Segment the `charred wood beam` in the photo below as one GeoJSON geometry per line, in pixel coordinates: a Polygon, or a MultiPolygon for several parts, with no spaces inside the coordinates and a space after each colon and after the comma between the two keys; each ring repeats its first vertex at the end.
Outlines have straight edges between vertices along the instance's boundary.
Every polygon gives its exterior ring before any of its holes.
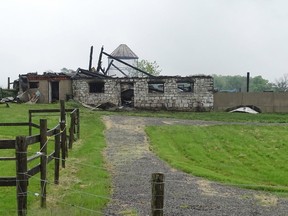
{"type": "Polygon", "coordinates": [[[104,48],[102,45],[101,50],[99,56],[98,63],[96,71],[99,73],[101,69],[102,59],[102,55],[104,48]]]}
{"type": "Polygon", "coordinates": [[[144,71],[138,68],[123,61],[117,58],[110,55],[105,52],[102,51],[102,53],[110,58],[111,58],[117,61],[122,63],[123,64],[132,68],[140,72],[141,72],[150,77],[156,77],[152,75],[147,72],[144,71]]]}
{"type": "Polygon", "coordinates": [[[108,75],[107,74],[110,68],[113,63],[114,60],[112,59],[108,66],[106,71],[105,71],[104,75],[108,75]]]}
{"type": "Polygon", "coordinates": [[[129,77],[129,76],[125,74],[126,73],[122,71],[122,70],[112,63],[113,68],[114,67],[124,75],[124,76],[129,77]]]}
{"type": "Polygon", "coordinates": [[[108,77],[102,74],[93,72],[85,71],[82,70],[81,73],[82,73],[89,76],[94,77],[102,78],[106,78],[108,77]]]}
{"type": "Polygon", "coordinates": [[[89,65],[89,69],[87,70],[91,71],[92,69],[92,64],[93,50],[93,46],[91,46],[90,51],[89,65]]]}

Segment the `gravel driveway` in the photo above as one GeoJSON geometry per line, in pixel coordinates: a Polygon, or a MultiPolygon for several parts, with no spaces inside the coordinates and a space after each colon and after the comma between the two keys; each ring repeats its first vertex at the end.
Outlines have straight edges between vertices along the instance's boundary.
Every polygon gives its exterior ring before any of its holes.
{"type": "Polygon", "coordinates": [[[201,125],[216,124],[216,122],[196,121],[170,119],[118,116],[106,116],[102,119],[105,122],[107,129],[105,133],[107,144],[105,155],[112,178],[112,199],[104,211],[104,215],[136,215],[143,216],[150,215],[151,207],[151,183],[150,185],[151,174],[155,172],[161,172],[165,174],[165,194],[164,215],[199,216],[207,215],[248,216],[265,215],[269,216],[276,215],[288,215],[288,200],[271,194],[257,191],[241,189],[235,187],[224,185],[186,174],[172,168],[166,163],[162,161],[149,150],[149,145],[143,128],[147,125],[177,124],[196,125],[201,125]]]}

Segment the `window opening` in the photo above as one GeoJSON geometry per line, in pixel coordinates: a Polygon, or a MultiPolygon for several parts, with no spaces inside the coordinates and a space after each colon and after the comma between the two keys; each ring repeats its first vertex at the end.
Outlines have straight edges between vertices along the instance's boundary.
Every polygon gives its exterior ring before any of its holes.
{"type": "Polygon", "coordinates": [[[39,82],[29,82],[29,88],[33,89],[34,88],[39,88],[39,82]]]}
{"type": "Polygon", "coordinates": [[[89,83],[89,93],[104,93],[104,83],[102,82],[92,82],[94,83],[89,83]]]}
{"type": "Polygon", "coordinates": [[[177,87],[179,92],[193,92],[193,87],[194,87],[193,83],[189,82],[177,82],[177,87]]]}
{"type": "Polygon", "coordinates": [[[164,93],[164,83],[158,83],[152,82],[154,83],[148,83],[148,92],[151,93],[164,93]]]}

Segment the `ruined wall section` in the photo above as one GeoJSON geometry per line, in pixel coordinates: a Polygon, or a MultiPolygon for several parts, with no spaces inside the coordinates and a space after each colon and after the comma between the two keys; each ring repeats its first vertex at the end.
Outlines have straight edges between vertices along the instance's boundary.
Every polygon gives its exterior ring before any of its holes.
{"type": "Polygon", "coordinates": [[[73,90],[73,98],[83,103],[90,105],[94,105],[96,106],[107,102],[112,103],[116,105],[120,105],[120,86],[118,82],[115,81],[117,80],[111,79],[100,80],[88,79],[75,79],[77,80],[73,80],[72,86],[73,90]],[[89,83],[91,83],[92,82],[104,82],[104,92],[102,93],[90,93],[89,90],[89,83]]]}
{"type": "Polygon", "coordinates": [[[173,77],[146,79],[148,78],[140,78],[135,82],[134,95],[134,105],[136,108],[149,109],[163,109],[170,110],[193,111],[208,111],[212,109],[213,105],[213,78],[209,76],[203,76],[199,77],[173,77]],[[154,92],[150,94],[148,84],[152,82],[153,83],[163,83],[164,87],[164,92],[154,92]],[[178,82],[190,82],[193,84],[193,88],[191,92],[185,92],[181,91],[178,87],[178,82]]]}
{"type": "Polygon", "coordinates": [[[73,91],[74,99],[78,100],[83,103],[91,105],[100,105],[108,102],[120,106],[121,104],[121,86],[123,91],[127,90],[128,86],[134,90],[134,93],[131,101],[135,108],[151,110],[163,109],[168,110],[191,111],[210,111],[213,107],[213,78],[209,76],[201,76],[197,77],[193,76],[194,77],[174,77],[134,78],[117,78],[94,80],[96,79],[79,79],[73,80],[73,91]],[[99,81],[105,83],[103,93],[89,93],[89,83],[99,81]],[[191,84],[191,91],[187,92],[180,89],[179,87],[179,83],[191,84]],[[153,88],[151,92],[151,84],[153,88]]]}

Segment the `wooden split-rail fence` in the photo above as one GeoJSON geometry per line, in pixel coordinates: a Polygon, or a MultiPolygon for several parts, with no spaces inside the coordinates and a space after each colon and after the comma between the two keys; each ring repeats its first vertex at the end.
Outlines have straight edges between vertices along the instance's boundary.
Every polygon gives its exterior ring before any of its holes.
{"type": "Polygon", "coordinates": [[[0,140],[0,149],[15,149],[15,157],[0,157],[0,161],[7,161],[16,160],[16,171],[15,176],[9,177],[0,177],[0,186],[12,186],[16,187],[17,197],[17,208],[18,216],[23,216],[27,215],[27,190],[30,177],[40,173],[41,195],[41,207],[46,207],[47,164],[54,160],[55,164],[54,169],[54,183],[59,184],[59,173],[60,161],[63,168],[65,168],[65,159],[68,155],[68,149],[71,149],[74,141],[80,138],[80,122],[79,109],[65,109],[65,105],[64,101],[60,101],[60,109],[29,110],[29,122],[15,123],[0,123],[0,127],[3,126],[7,127],[28,126],[29,128],[29,136],[18,136],[14,139],[8,140],[0,140]],[[47,119],[40,119],[40,125],[33,123],[33,113],[60,113],[60,123],[51,129],[47,129],[47,119]],[[39,143],[39,150],[35,155],[28,157],[27,150],[29,145],[35,145],[39,143]],[[48,138],[48,137],[54,136],[54,150],[48,154],[47,148],[48,138]],[[29,163],[38,159],[41,162],[28,170],[28,163],[29,163]],[[70,124],[67,134],[66,115],[66,114],[70,113],[70,124]],[[40,129],[39,135],[32,135],[32,127],[40,129]]]}

